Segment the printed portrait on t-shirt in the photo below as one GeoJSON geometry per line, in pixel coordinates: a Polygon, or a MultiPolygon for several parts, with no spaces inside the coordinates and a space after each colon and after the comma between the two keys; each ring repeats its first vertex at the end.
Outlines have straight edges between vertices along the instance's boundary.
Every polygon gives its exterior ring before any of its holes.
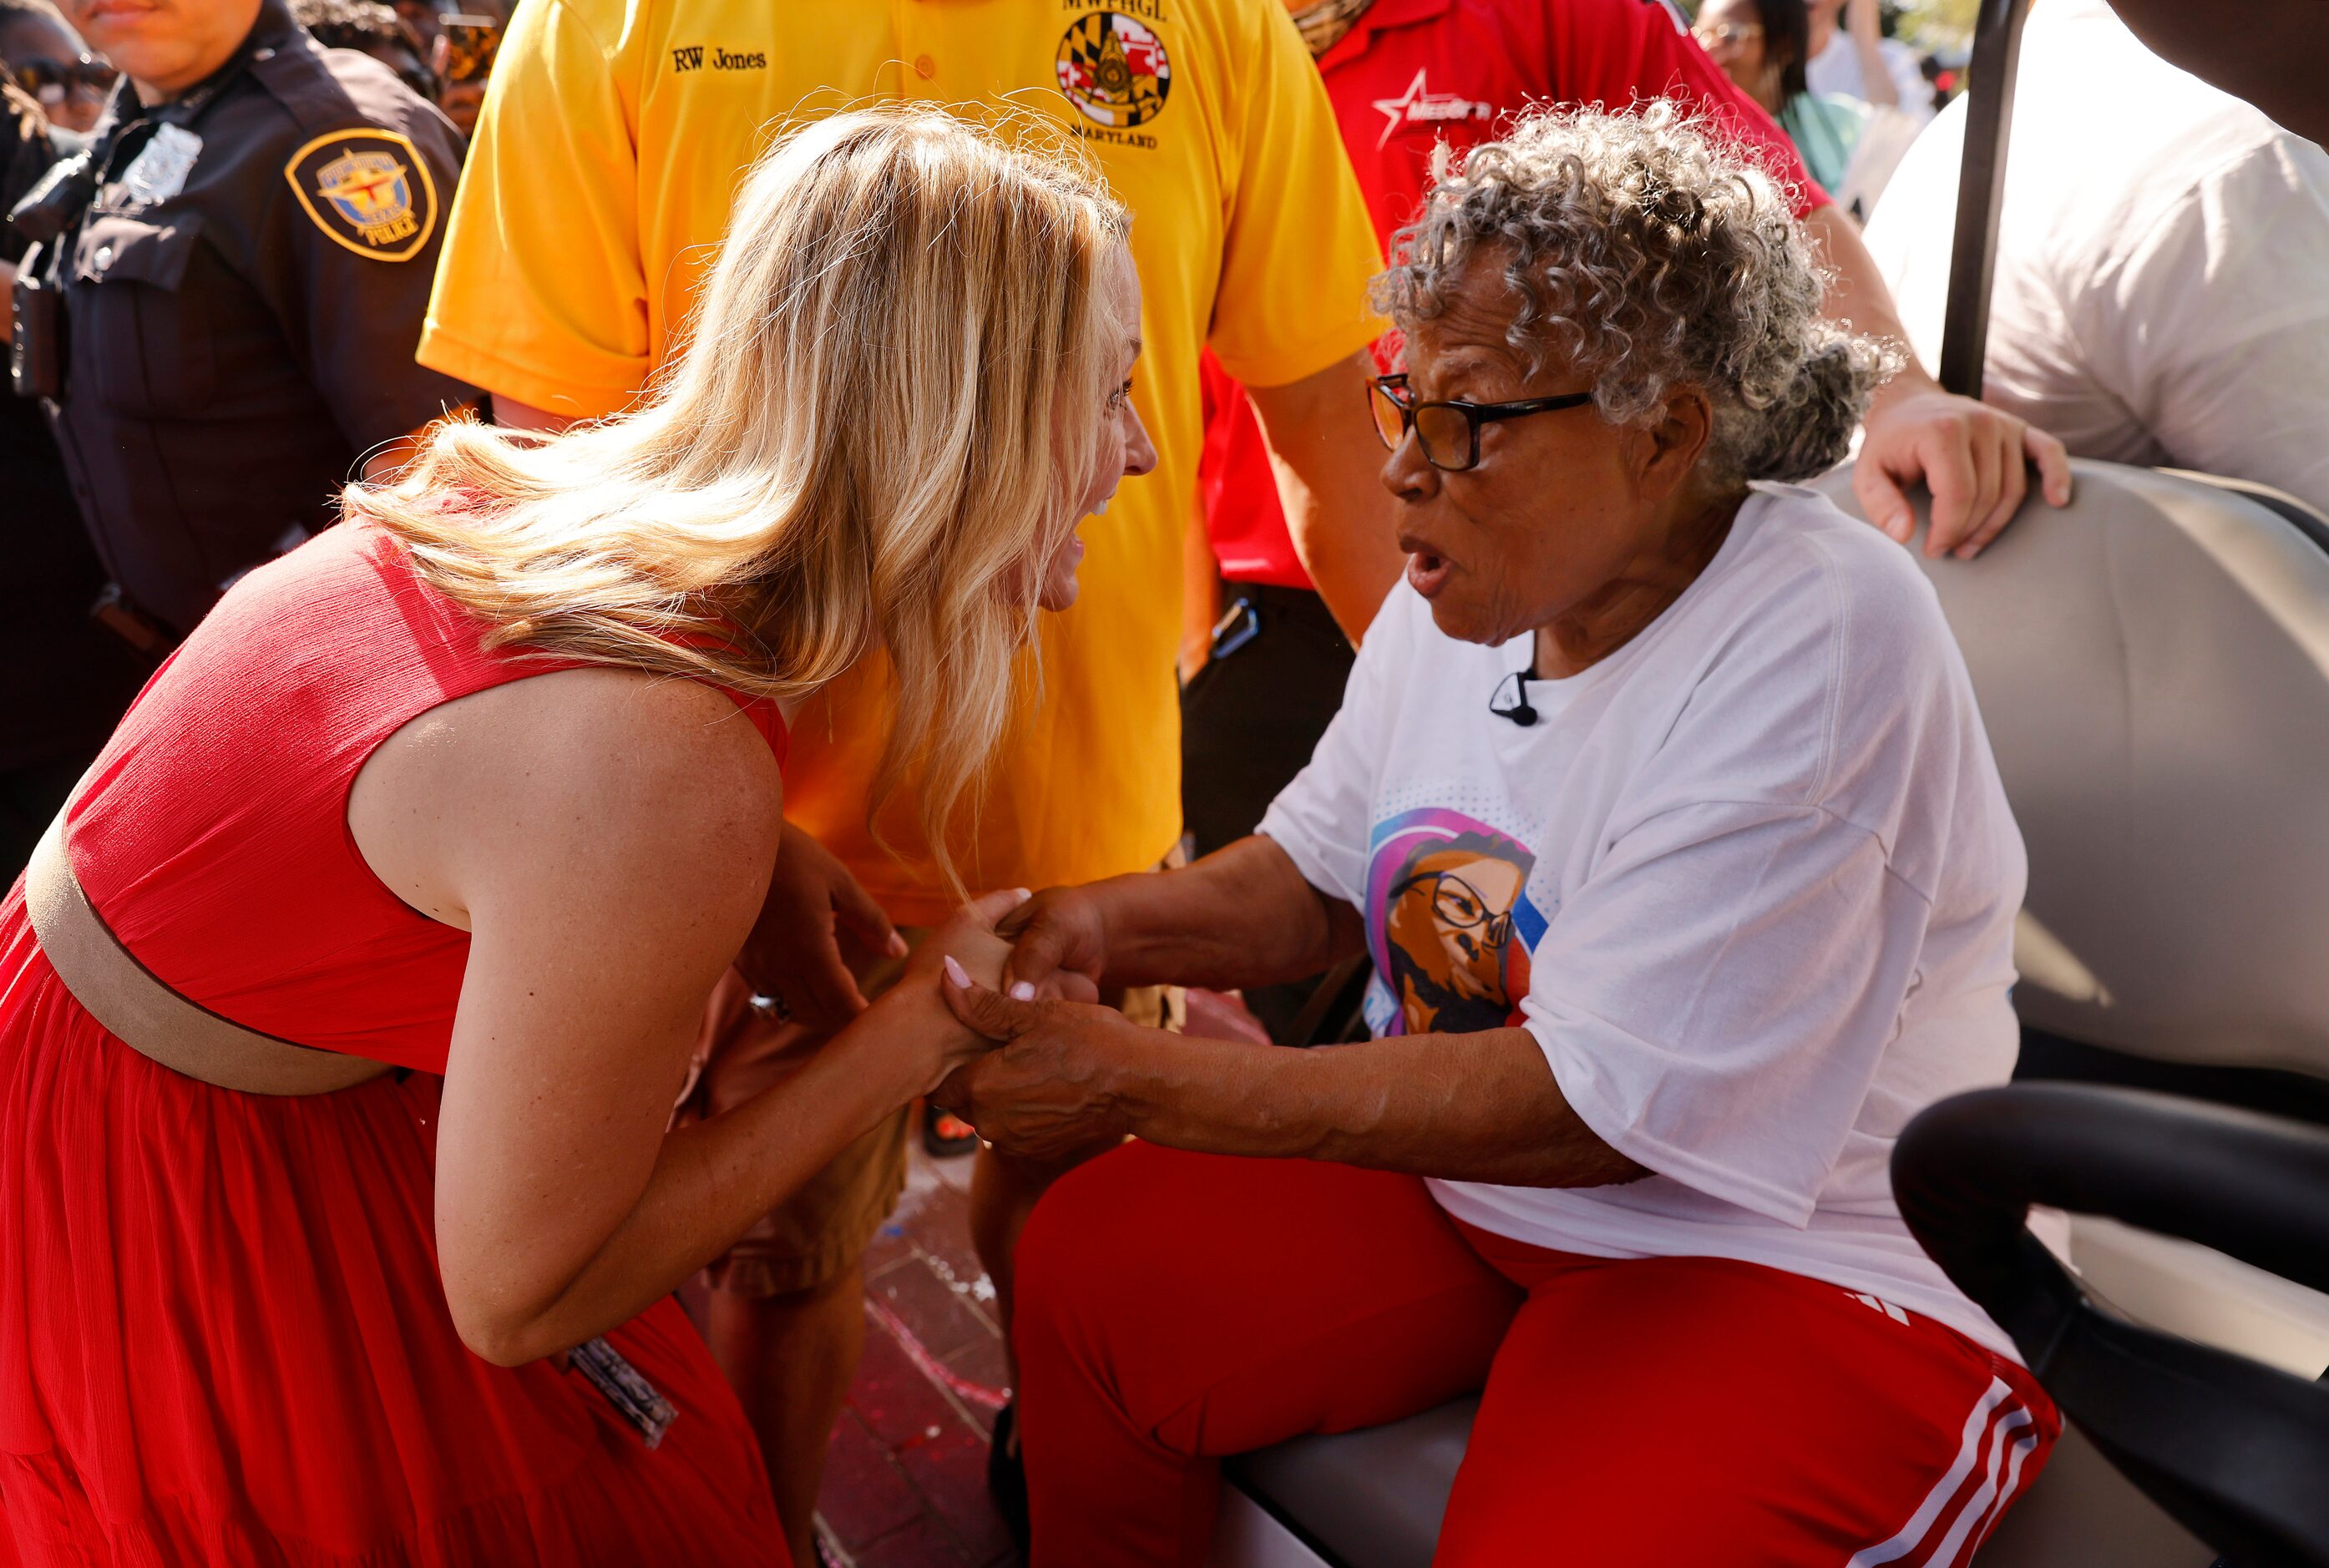
{"type": "Polygon", "coordinates": [[[1514,916],[1534,858],[1529,850],[1513,839],[1458,812],[1433,807],[1402,813],[1376,826],[1369,866],[1367,918],[1377,976],[1395,1007],[1380,1026],[1385,1033],[1466,1032],[1507,1026],[1528,987],[1529,952],[1514,935],[1514,916]]]}

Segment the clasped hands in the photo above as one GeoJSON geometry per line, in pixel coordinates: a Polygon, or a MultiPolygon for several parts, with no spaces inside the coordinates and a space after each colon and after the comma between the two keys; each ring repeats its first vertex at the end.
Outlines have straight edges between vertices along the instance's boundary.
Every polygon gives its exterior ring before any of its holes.
{"type": "Polygon", "coordinates": [[[994,919],[993,938],[1008,945],[997,975],[990,981],[950,956],[942,961],[938,992],[954,1017],[988,1047],[955,1068],[929,1095],[933,1103],[962,1117],[1006,1155],[1041,1162],[1069,1160],[1112,1145],[1132,1131],[1132,1089],[1145,1047],[1154,1044],[1156,1031],[1141,1028],[1097,1000],[1108,966],[1105,923],[1095,901],[1078,888],[1056,888],[1017,901],[994,919]]]}
{"type": "Polygon", "coordinates": [[[900,981],[855,1025],[869,1045],[912,1054],[918,1091],[969,1122],[1006,1154],[1041,1161],[1069,1159],[1117,1142],[1130,1127],[1121,1089],[1125,1066],[1151,1035],[1096,1001],[1106,957],[1098,921],[1079,889],[1060,889],[1032,897],[1022,889],[991,893],[969,904],[919,945],[900,981]]]}
{"type": "Polygon", "coordinates": [[[991,893],[969,904],[912,951],[844,865],[804,831],[787,823],[767,905],[737,963],[756,989],[782,996],[793,1017],[908,1056],[913,1090],[968,1121],[1005,1152],[1036,1160],[1063,1158],[1119,1139],[1127,1129],[1126,1066],[1153,1036],[1097,1001],[1108,962],[1106,925],[1096,901],[1078,888],[991,893]],[[869,1007],[849,962],[849,954],[907,959],[900,982],[869,1007]]]}

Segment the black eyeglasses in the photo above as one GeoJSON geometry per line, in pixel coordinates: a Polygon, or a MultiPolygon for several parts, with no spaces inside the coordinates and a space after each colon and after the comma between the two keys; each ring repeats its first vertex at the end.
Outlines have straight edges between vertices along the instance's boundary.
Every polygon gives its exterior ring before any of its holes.
{"type": "Polygon", "coordinates": [[[1491,946],[1502,945],[1509,934],[1513,918],[1510,910],[1494,910],[1485,897],[1459,875],[1451,871],[1419,873],[1396,885],[1391,890],[1392,898],[1429,885],[1435,918],[1449,930],[1482,930],[1482,944],[1491,946]]]}
{"type": "Polygon", "coordinates": [[[1370,384],[1369,407],[1380,438],[1387,449],[1396,450],[1410,429],[1415,432],[1428,463],[1445,471],[1463,471],[1476,467],[1479,460],[1480,428],[1484,424],[1585,406],[1594,400],[1591,391],[1499,403],[1476,403],[1459,400],[1414,401],[1409,392],[1405,373],[1376,377],[1370,384]]]}
{"type": "Polygon", "coordinates": [[[118,75],[113,67],[85,52],[71,61],[63,61],[36,56],[5,67],[18,86],[45,108],[52,108],[63,103],[71,93],[79,93],[101,98],[110,92],[118,75]]]}

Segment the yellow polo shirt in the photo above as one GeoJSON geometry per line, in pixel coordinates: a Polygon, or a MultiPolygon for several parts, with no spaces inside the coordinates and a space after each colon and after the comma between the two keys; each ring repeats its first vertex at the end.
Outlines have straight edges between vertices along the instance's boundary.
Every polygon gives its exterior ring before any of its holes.
{"type": "MultiPolygon", "coordinates": [[[[1181,549],[1201,440],[1198,355],[1206,343],[1240,381],[1268,387],[1303,379],[1369,343],[1379,329],[1363,299],[1380,254],[1324,89],[1279,0],[530,0],[516,8],[455,202],[420,352],[421,363],[519,401],[573,416],[604,416],[629,403],[670,347],[723,230],[740,174],[787,125],[867,100],[912,98],[978,117],[1033,111],[1065,125],[1090,149],[1135,218],[1131,244],[1145,288],[1144,351],[1134,395],[1160,454],[1155,473],[1126,484],[1106,517],[1087,521],[1080,604],[1043,621],[1041,700],[1026,705],[956,850],[973,887],[1078,882],[1154,865],[1180,835],[1177,688],[1181,549]]],[[[883,821],[904,861],[874,844],[864,814],[883,733],[885,666],[872,659],[799,714],[787,769],[787,814],[835,850],[900,921],[930,922],[947,908],[901,809],[883,821]]]]}

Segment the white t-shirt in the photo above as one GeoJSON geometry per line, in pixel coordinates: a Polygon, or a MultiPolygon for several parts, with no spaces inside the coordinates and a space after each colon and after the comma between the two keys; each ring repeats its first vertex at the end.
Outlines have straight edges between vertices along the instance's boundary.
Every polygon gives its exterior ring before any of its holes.
{"type": "MultiPolygon", "coordinates": [[[[2154,56],[2099,0],[2044,0],[2026,23],[2011,134],[1986,355],[1985,399],[2055,434],[2074,455],[2136,465],[2177,466],[2265,483],[2329,511],[2329,152],[2277,127],[2258,110],[2154,56]]],[[[1864,237],[1891,290],[1913,346],[1928,369],[1938,362],[1966,110],[1955,103],[1908,153],[1877,205],[1864,237]]]]}
{"type": "Polygon", "coordinates": [[[2006,1080],[2017,1052],[2011,944],[2026,866],[1958,652],[1928,586],[1900,548],[1806,489],[1757,485],[1711,565],[1661,618],[1613,656],[1572,679],[1529,683],[1539,722],[1524,728],[1489,712],[1531,659],[1529,638],[1490,648],[1447,638],[1410,587],[1395,588],[1364,641],[1341,709],[1305,772],[1276,800],[1261,826],[1316,887],[1362,912],[1377,970],[1366,1012],[1377,1034],[1524,1026],[1539,1041],[1564,1096],[1595,1134],[1656,1174],[1630,1185],[1564,1190],[1433,1181],[1442,1207],[1464,1222],[1536,1245],[1599,1256],[1709,1255],[1757,1261],[1930,1316],[2005,1355],[2011,1343],[1927,1258],[1898,1218],[1886,1163],[1900,1129],[1917,1110],[1949,1094],[2006,1080]]]}
{"type": "MultiPolygon", "coordinates": [[[[1841,25],[1834,31],[1826,46],[1806,62],[1806,74],[1808,89],[1816,95],[1842,94],[1864,101],[1871,101],[1857,47],[1841,25]]],[[[1920,126],[1933,118],[1933,85],[1925,80],[1915,52],[1897,39],[1880,39],[1878,51],[1896,90],[1900,108],[1920,126]]]]}

